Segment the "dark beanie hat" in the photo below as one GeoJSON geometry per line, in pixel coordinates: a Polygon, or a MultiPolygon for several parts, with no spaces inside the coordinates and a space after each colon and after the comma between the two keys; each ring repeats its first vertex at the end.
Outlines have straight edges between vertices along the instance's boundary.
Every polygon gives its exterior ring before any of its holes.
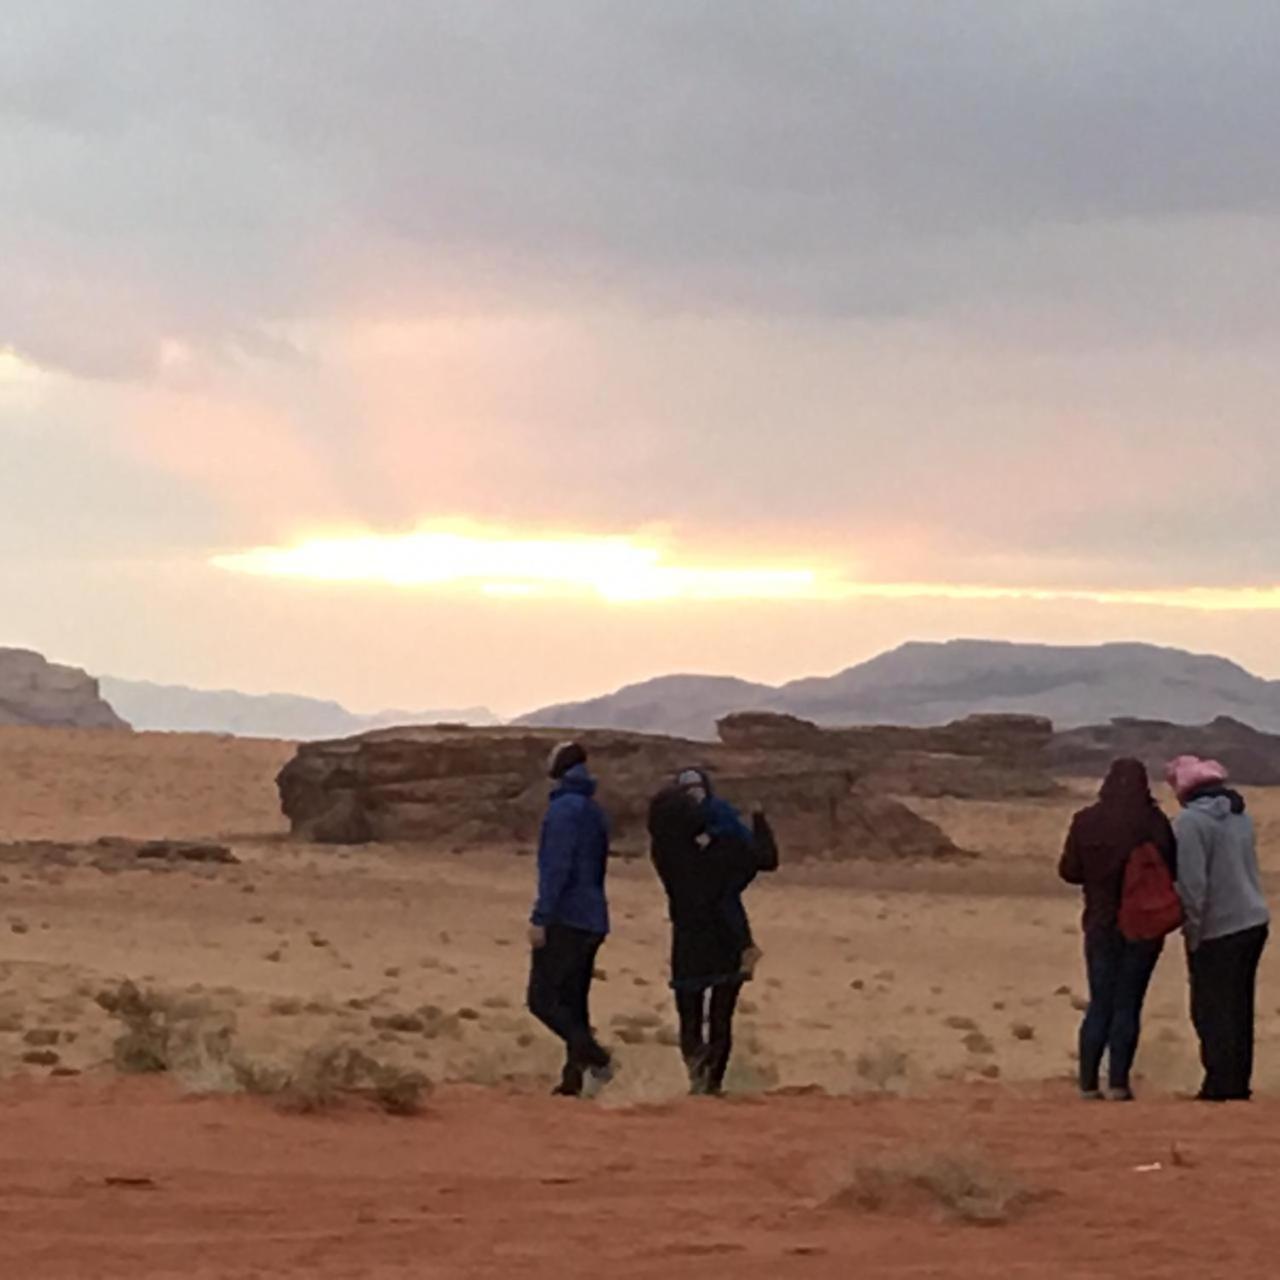
{"type": "Polygon", "coordinates": [[[586,751],[581,744],[575,741],[559,743],[551,752],[548,761],[548,773],[551,780],[559,780],[572,768],[586,763],[588,757],[586,751]]]}

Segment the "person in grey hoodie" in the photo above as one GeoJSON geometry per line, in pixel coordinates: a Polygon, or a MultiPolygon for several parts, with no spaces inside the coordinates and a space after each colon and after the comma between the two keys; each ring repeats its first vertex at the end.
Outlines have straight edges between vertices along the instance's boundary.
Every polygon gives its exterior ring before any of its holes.
{"type": "Polygon", "coordinates": [[[1183,755],[1169,764],[1166,776],[1183,808],[1175,823],[1178,852],[1178,888],[1187,917],[1184,928],[1190,974],[1192,1018],[1200,1041],[1205,1077],[1198,1099],[1206,1101],[1244,1101],[1250,1099],[1253,1067],[1256,980],[1259,963],[1268,938],[1270,916],[1259,873],[1254,822],[1241,795],[1227,786],[1228,772],[1220,763],[1183,755]]]}

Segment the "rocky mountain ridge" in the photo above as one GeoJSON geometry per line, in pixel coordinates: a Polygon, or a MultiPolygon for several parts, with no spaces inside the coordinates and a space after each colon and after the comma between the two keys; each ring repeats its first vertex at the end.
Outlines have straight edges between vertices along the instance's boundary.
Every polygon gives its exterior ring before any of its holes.
{"type": "Polygon", "coordinates": [[[98,681],[79,668],[52,663],[36,652],[13,648],[0,648],[0,726],[22,726],[129,730],[129,724],[117,714],[101,694],[98,681]]]}

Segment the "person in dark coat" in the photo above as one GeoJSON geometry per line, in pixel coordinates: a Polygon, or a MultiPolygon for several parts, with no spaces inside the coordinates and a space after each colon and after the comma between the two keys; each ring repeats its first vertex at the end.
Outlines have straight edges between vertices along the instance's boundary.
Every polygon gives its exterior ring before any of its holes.
{"type": "Polygon", "coordinates": [[[1083,887],[1085,956],[1089,987],[1089,1003],[1079,1034],[1079,1085],[1084,1098],[1101,1099],[1100,1074],[1103,1055],[1108,1055],[1108,1095],[1113,1100],[1132,1100],[1131,1071],[1139,1044],[1142,1009],[1150,981],[1163,948],[1163,940],[1132,942],[1125,939],[1117,924],[1127,863],[1133,851],[1148,843],[1157,848],[1176,881],[1177,875],[1176,844],[1171,824],[1152,796],[1147,768],[1137,759],[1123,759],[1113,762],[1096,803],[1074,815],[1058,871],[1065,882],[1083,887]]]}
{"type": "Polygon", "coordinates": [[[756,812],[749,829],[727,803],[712,794],[708,777],[699,771],[695,778],[686,772],[676,784],[666,787],[651,800],[649,822],[652,861],[667,894],[672,931],[671,978],[680,1026],[681,1049],[694,1094],[720,1094],[732,1051],[732,1027],[741,988],[750,975],[748,970],[754,943],[741,895],[759,872],[776,870],[779,850],[765,814],[756,812]]]}
{"type": "Polygon", "coordinates": [[[571,741],[552,750],[548,773],[554,785],[541,830],[538,851],[538,891],[530,919],[531,969],[527,1000],[529,1011],[566,1044],[566,1060],[556,1094],[577,1097],[589,1086],[593,1091],[613,1076],[611,1055],[598,1043],[590,1023],[589,1000],[597,953],[610,929],[605,883],[609,846],[608,818],[594,798],[597,785],[587,771],[587,754],[581,745],[571,741]]]}

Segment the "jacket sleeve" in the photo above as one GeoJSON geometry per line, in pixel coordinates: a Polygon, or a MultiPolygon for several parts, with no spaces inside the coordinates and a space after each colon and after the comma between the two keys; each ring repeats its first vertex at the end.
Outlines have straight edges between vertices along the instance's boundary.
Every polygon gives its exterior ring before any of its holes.
{"type": "Polygon", "coordinates": [[[1195,951],[1200,945],[1208,894],[1208,847],[1203,826],[1195,817],[1184,812],[1175,823],[1178,871],[1177,887],[1185,911],[1184,935],[1189,949],[1195,951]]]}
{"type": "Polygon", "coordinates": [[[772,827],[763,813],[758,812],[752,815],[753,841],[756,858],[756,868],[765,873],[777,871],[780,861],[779,850],[772,827]]]}
{"type": "Polygon", "coordinates": [[[549,808],[542,824],[538,853],[538,891],[530,922],[536,926],[546,926],[553,916],[572,870],[577,844],[577,824],[571,806],[554,802],[549,808]]]}
{"type": "Polygon", "coordinates": [[[1084,866],[1080,846],[1077,824],[1073,819],[1059,864],[1059,877],[1068,884],[1078,886],[1084,883],[1084,866]]]}

